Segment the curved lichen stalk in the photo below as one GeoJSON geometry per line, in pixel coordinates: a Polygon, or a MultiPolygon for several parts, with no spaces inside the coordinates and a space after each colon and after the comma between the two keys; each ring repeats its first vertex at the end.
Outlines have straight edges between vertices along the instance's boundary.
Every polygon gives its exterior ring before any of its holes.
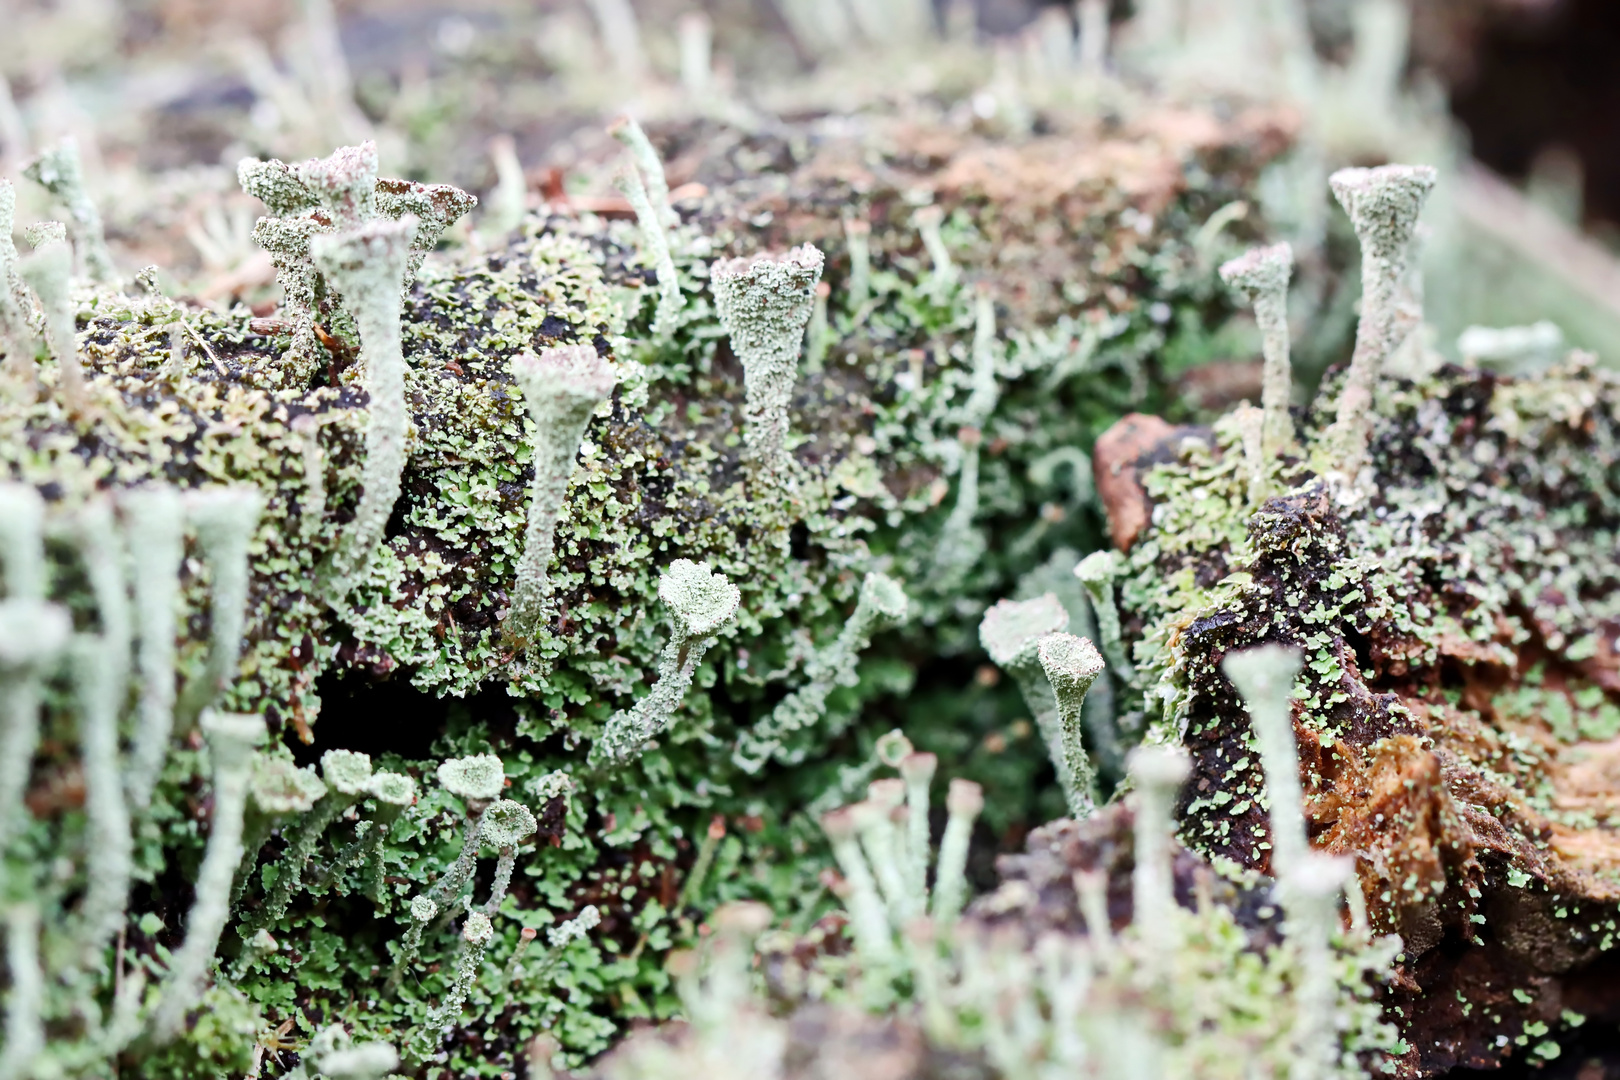
{"type": "Polygon", "coordinates": [[[523,554],[519,561],[505,630],[508,637],[518,641],[531,641],[543,626],[545,602],[550,592],[549,572],[556,528],[582,439],[595,409],[612,393],[616,378],[612,368],[590,344],[543,349],[538,356],[526,353],[513,360],[512,370],[534,422],[533,447],[534,478],[523,554]]]}
{"type": "Polygon", "coordinates": [[[1124,683],[1132,683],[1136,677],[1126,651],[1114,590],[1114,581],[1123,571],[1124,561],[1117,551],[1101,550],[1087,556],[1076,565],[1074,573],[1086,592],[1096,618],[1102,649],[1114,676],[1124,683]]]}
{"type": "MultiPolygon", "coordinates": [[[[789,412],[804,335],[814,308],[815,292],[825,262],[822,252],[807,244],[780,255],[763,255],[718,262],[711,269],[711,285],[719,318],[744,369],[746,398],[744,439],[748,462],[755,478],[768,489],[782,483],[792,464],[786,444],[790,426],[789,412]]],[[[756,499],[769,498],[763,489],[753,493],[756,499]]]]}
{"type": "Polygon", "coordinates": [[[212,759],[213,805],[209,836],[202,864],[197,874],[193,904],[187,916],[185,939],[170,961],[169,972],[150,1026],[154,1041],[162,1045],[178,1035],[187,1014],[196,1001],[227,920],[232,879],[242,858],[242,826],[256,747],[264,740],[267,731],[262,716],[205,713],[199,722],[212,759]]]}
{"type": "Polygon", "coordinates": [[[650,691],[631,708],[615,713],[591,748],[588,763],[595,768],[627,762],[640,754],[648,742],[668,727],[691,684],[695,672],[714,634],[732,619],[740,602],[740,592],[723,574],[712,572],[708,564],[676,559],[660,578],[658,595],[671,612],[674,624],[671,639],[659,658],[658,680],[650,691]]]}
{"type": "Polygon", "coordinates": [[[858,660],[877,631],[905,620],[909,603],[901,585],[888,576],[874,572],[865,577],[855,610],[833,642],[815,651],[805,665],[805,684],[786,696],[766,718],[740,736],[731,759],[743,771],[756,772],[773,757],[791,764],[801,761],[808,748],[785,752],[782,743],[792,734],[814,726],[825,716],[827,696],[837,687],[855,685],[858,660]]]}
{"type": "Polygon", "coordinates": [[[85,185],[81,160],[76,141],[69,136],[42,154],[24,169],[24,175],[48,190],[67,212],[72,225],[72,235],[89,277],[100,284],[115,281],[117,273],[107,246],[101,216],[85,185]]]}
{"type": "Polygon", "coordinates": [[[312,261],[342,292],[352,311],[360,335],[365,387],[369,400],[360,503],[324,574],[328,600],[338,604],[364,573],[382,539],[386,524],[400,493],[408,430],[400,320],[400,294],[417,220],[409,216],[397,222],[375,221],[344,233],[318,236],[310,241],[312,261]]]}
{"type": "Polygon", "coordinates": [[[636,215],[647,257],[657,278],[659,297],[652,329],[654,335],[661,338],[669,336],[676,329],[684,304],[677,273],[663,219],[654,205],[638,169],[631,165],[621,170],[614,181],[616,187],[626,199],[636,215]]]}
{"type": "Polygon", "coordinates": [[[194,529],[210,573],[210,644],[204,668],[188,682],[180,694],[174,721],[183,731],[229,686],[236,676],[244,633],[250,581],[249,546],[256,531],[264,499],[257,489],[246,485],[200,488],[184,496],[186,516],[194,529]]]}

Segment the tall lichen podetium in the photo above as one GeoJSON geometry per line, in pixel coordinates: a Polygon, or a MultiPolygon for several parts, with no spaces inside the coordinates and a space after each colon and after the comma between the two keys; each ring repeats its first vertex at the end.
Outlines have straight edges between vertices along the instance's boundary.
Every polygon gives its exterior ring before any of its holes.
{"type": "Polygon", "coordinates": [[[675,331],[684,306],[684,302],[663,218],[653,204],[639,170],[631,163],[619,171],[614,181],[616,187],[629,203],[637,218],[647,256],[657,280],[659,295],[652,331],[657,338],[667,338],[675,331]]]}
{"type": "Polygon", "coordinates": [[[1263,769],[1270,807],[1271,869],[1274,876],[1283,881],[1302,863],[1308,849],[1304,821],[1303,798],[1290,704],[1294,682],[1303,664],[1298,650],[1273,644],[1228,654],[1222,661],[1222,669],[1242,696],[1248,708],[1263,769]]]}
{"type": "Polygon", "coordinates": [[[194,529],[210,573],[210,644],[205,667],[183,687],[176,708],[175,723],[183,732],[235,679],[243,640],[250,583],[249,546],[256,531],[264,500],[257,488],[247,485],[230,485],[195,489],[184,496],[186,516],[194,529]]]}
{"type": "Polygon", "coordinates": [[[626,147],[644,183],[646,194],[659,221],[665,229],[678,228],[680,220],[670,203],[670,193],[663,164],[655,148],[639,123],[627,114],[618,118],[608,126],[607,132],[626,147]]]}
{"type": "Polygon", "coordinates": [[[543,627],[555,533],[583,437],[595,409],[612,394],[616,379],[612,366],[590,344],[546,348],[537,355],[526,352],[513,360],[512,371],[534,423],[532,441],[534,478],[523,553],[519,561],[509,609],[503,629],[509,640],[531,642],[543,627]]]}
{"type": "Polygon", "coordinates": [[[1335,458],[1328,464],[1353,488],[1364,464],[1371,430],[1373,393],[1386,361],[1413,329],[1402,317],[1401,300],[1409,269],[1413,235],[1426,200],[1436,181],[1436,170],[1427,166],[1390,165],[1374,169],[1344,169],[1329,178],[1333,193],[1349,216],[1361,245],[1363,294],[1355,348],[1338,402],[1336,418],[1326,443],[1335,458]]]}
{"type": "Polygon", "coordinates": [[[822,815],[820,822],[844,878],[844,899],[848,909],[857,952],[867,964],[884,965],[891,963],[895,956],[894,942],[881,895],[858,839],[860,827],[856,807],[842,807],[822,815]]]}
{"type": "Polygon", "coordinates": [[[1086,695],[1104,668],[1103,659],[1090,640],[1065,633],[1052,633],[1040,639],[1037,648],[1038,658],[1055,695],[1062,756],[1059,764],[1070,815],[1077,819],[1089,816],[1096,806],[1096,774],[1084,742],[1083,708],[1086,695]]]}
{"type": "Polygon", "coordinates": [[[711,285],[719,318],[744,369],[746,396],[744,442],[754,490],[749,493],[763,512],[776,504],[793,462],[787,447],[789,412],[804,335],[814,307],[815,291],[825,262],[821,250],[807,244],[780,255],[768,254],[719,262],[711,268],[711,285]]]}
{"type": "Polygon", "coordinates": [[[44,153],[24,168],[24,175],[48,190],[67,212],[72,225],[72,235],[87,274],[94,282],[107,283],[116,281],[117,273],[106,243],[102,218],[86,187],[77,142],[69,136],[44,153]]]}
{"type": "Polygon", "coordinates": [[[855,609],[835,640],[824,648],[817,649],[805,664],[805,684],[786,696],[765,719],[740,735],[732,756],[733,762],[746,772],[755,773],[773,757],[793,765],[802,761],[808,747],[784,749],[784,741],[794,733],[813,727],[825,717],[827,697],[838,686],[855,686],[858,661],[876,631],[905,620],[909,602],[900,583],[878,572],[866,574],[855,609]]]}
{"type": "Polygon", "coordinates": [[[67,409],[72,415],[82,415],[89,407],[83,368],[78,353],[73,304],[71,295],[72,251],[67,241],[65,226],[57,222],[43,222],[30,227],[25,234],[35,250],[19,267],[20,276],[33,291],[44,314],[47,341],[58,366],[58,388],[67,409]]]}
{"type": "Polygon", "coordinates": [[[1129,755],[1129,773],[1137,793],[1134,828],[1133,911],[1132,922],[1149,946],[1163,957],[1173,945],[1176,908],[1173,887],[1172,842],[1175,830],[1172,811],[1177,797],[1191,770],[1187,754],[1178,748],[1166,746],[1142,746],[1129,755]]]}
{"type": "Polygon", "coordinates": [[[151,1023],[152,1038],[161,1045],[179,1034],[188,1012],[194,1005],[228,917],[232,879],[243,857],[242,828],[256,748],[267,736],[262,716],[204,712],[199,722],[212,761],[213,805],[209,835],[203,861],[197,874],[194,899],[186,921],[185,939],[170,961],[169,973],[151,1023]]]}
{"type": "Polygon", "coordinates": [[[37,399],[38,382],[33,345],[33,335],[29,327],[26,312],[27,299],[24,285],[18,271],[18,254],[12,235],[14,227],[16,194],[11,182],[0,177],[0,351],[5,355],[4,376],[10,384],[9,392],[26,405],[37,399]]]}
{"type": "Polygon", "coordinates": [[[677,559],[665,571],[659,581],[658,596],[672,614],[673,634],[660,657],[657,683],[635,705],[612,716],[591,748],[588,761],[593,768],[626,763],[640,755],[646,744],[669,726],[714,635],[733,618],[740,602],[740,591],[722,574],[712,571],[708,563],[677,559]]]}
{"type": "Polygon", "coordinates": [[[1288,291],[1294,260],[1291,245],[1281,244],[1254,249],[1222,266],[1219,271],[1223,280],[1240,291],[1251,301],[1262,336],[1263,364],[1261,406],[1264,411],[1262,455],[1265,462],[1274,462],[1294,444],[1294,428],[1288,411],[1292,393],[1290,330],[1288,322],[1288,291]]]}
{"type": "Polygon", "coordinates": [[[980,642],[993,661],[1012,676],[1032,714],[1064,790],[1066,802],[1071,808],[1084,805],[1090,799],[1089,788],[1076,787],[1080,780],[1069,767],[1057,701],[1052,684],[1044,677],[1038,646],[1043,638],[1068,630],[1068,615],[1055,593],[1047,593],[1027,601],[1001,600],[986,612],[979,627],[980,642]]]}
{"type": "Polygon", "coordinates": [[[1294,990],[1295,1015],[1292,1033],[1294,1061],[1289,1080],[1328,1080],[1338,1074],[1341,1037],[1334,1019],[1340,996],[1338,965],[1333,946],[1333,937],[1340,929],[1338,903],[1355,865],[1353,859],[1310,852],[1290,873],[1285,889],[1288,914],[1284,929],[1288,942],[1298,956],[1299,974],[1294,990]]]}
{"type": "Polygon", "coordinates": [[[401,289],[417,224],[414,215],[398,221],[373,221],[346,232],[316,236],[310,240],[310,255],[317,268],[331,280],[347,301],[359,332],[368,404],[361,496],[355,514],[325,570],[325,592],[330,603],[339,604],[368,567],[400,493],[409,421],[405,398],[405,367],[401,334],[401,289]]]}
{"type": "MultiPolygon", "coordinates": [[[[4,878],[5,856],[28,814],[24,802],[34,755],[39,742],[42,681],[54,667],[69,639],[72,625],[65,609],[39,600],[14,594],[0,602],[0,879],[4,878]]],[[[0,514],[7,507],[0,501],[0,514]]]]}
{"type": "Polygon", "coordinates": [[[173,726],[176,697],[175,678],[177,614],[184,549],[184,500],[177,490],[167,484],[127,490],[118,496],[118,506],[128,538],[133,575],[135,619],[138,640],[137,663],[140,679],[139,722],[125,779],[126,794],[132,813],[143,814],[149,807],[154,787],[162,770],[173,726]]]}
{"type": "Polygon", "coordinates": [[[495,754],[480,754],[441,762],[436,774],[440,785],[463,801],[467,809],[467,823],[462,850],[457,860],[426,895],[438,906],[447,906],[456,899],[472,876],[478,851],[482,843],[486,817],[495,823],[495,828],[501,829],[499,822],[512,816],[503,805],[508,801],[498,798],[506,783],[503,764],[495,754]]]}
{"type": "Polygon", "coordinates": [[[987,544],[984,536],[975,526],[980,500],[979,483],[984,427],[999,401],[1000,389],[997,377],[996,318],[993,296],[982,286],[977,294],[970,393],[959,414],[958,443],[961,449],[956,502],[940,531],[934,557],[937,590],[946,593],[959,589],[967,572],[981,561],[987,544]]]}

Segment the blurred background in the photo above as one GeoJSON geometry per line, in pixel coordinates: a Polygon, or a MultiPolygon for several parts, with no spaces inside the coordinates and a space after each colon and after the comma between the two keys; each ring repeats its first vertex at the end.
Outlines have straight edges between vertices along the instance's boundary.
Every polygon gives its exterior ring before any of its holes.
{"type": "MultiPolygon", "coordinates": [[[[77,137],[120,260],[130,269],[154,263],[204,302],[273,302],[269,263],[250,243],[257,205],[237,192],[232,167],[244,154],[300,159],[370,137],[379,143],[384,173],[455,183],[484,196],[485,214],[534,205],[586,183],[572,168],[593,153],[603,120],[626,109],[650,124],[698,113],[746,128],[784,117],[855,111],[898,96],[982,102],[987,87],[1020,85],[1033,103],[1023,124],[1036,137],[1051,86],[1093,61],[1115,76],[1175,97],[1276,100],[1305,116],[1302,141],[1324,166],[1404,159],[1441,165],[1449,179],[1433,218],[1428,303],[1442,353],[1470,326],[1552,322],[1569,343],[1620,356],[1620,6],[1607,0],[1291,0],[933,0],[932,27],[863,23],[866,0],[44,0],[2,0],[0,49],[0,166],[10,175],[41,146],[66,133],[77,137]],[[1303,13],[1309,41],[1259,55],[1255,47],[1268,8],[1303,13]],[[1082,26],[1105,16],[1108,25],[1089,53],[1082,26]]],[[[1325,208],[1268,209],[1269,219],[1298,246],[1329,230],[1325,208]]],[[[46,210],[23,205],[20,226],[46,210]]]]}

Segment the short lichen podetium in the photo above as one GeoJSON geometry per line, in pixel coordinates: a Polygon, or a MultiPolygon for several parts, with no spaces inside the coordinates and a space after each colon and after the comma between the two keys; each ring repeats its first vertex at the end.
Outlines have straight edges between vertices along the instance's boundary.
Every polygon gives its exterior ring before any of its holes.
{"type": "Polygon", "coordinates": [[[1040,639],[1037,650],[1039,661],[1053,690],[1056,701],[1062,758],[1058,761],[1071,816],[1080,819],[1090,815],[1096,806],[1095,770],[1084,744],[1083,708],[1086,695],[1104,668],[1103,658],[1089,640],[1066,633],[1051,633],[1040,639]]]}
{"type": "Polygon", "coordinates": [[[324,793],[288,836],[286,850],[278,863],[278,875],[272,890],[252,919],[238,929],[245,940],[258,930],[271,928],[284,916],[291,901],[303,884],[304,869],[331,823],[368,792],[372,771],[369,755],[345,750],[327,750],[321,758],[321,770],[324,793]]]}
{"type": "Polygon", "coordinates": [[[537,822],[532,812],[526,807],[512,800],[500,799],[487,808],[481,817],[479,832],[479,843],[497,849],[498,856],[490,896],[482,910],[491,917],[497,912],[510,884],[515,865],[515,850],[517,845],[536,832],[537,822]]]}
{"type": "Polygon", "coordinates": [[[1374,389],[1383,371],[1385,361],[1414,329],[1402,316],[1401,300],[1409,268],[1412,240],[1422,209],[1436,181],[1436,170],[1427,166],[1391,165],[1373,169],[1344,169],[1329,179],[1334,195],[1349,216],[1361,245],[1363,294],[1355,348],[1338,402],[1336,417],[1327,442],[1334,459],[1325,465],[1354,487],[1365,462],[1371,426],[1374,389]]]}
{"type": "Polygon", "coordinates": [[[1124,571],[1124,558],[1113,550],[1100,550],[1089,555],[1076,565],[1074,573],[1086,591],[1096,617],[1101,647],[1114,677],[1127,685],[1135,680],[1135,672],[1126,653],[1114,591],[1114,582],[1124,571]]]}
{"type": "Polygon", "coordinates": [[[1271,871],[1279,880],[1284,879],[1301,863],[1308,848],[1304,821],[1303,798],[1293,724],[1291,701],[1294,683],[1303,665],[1299,650],[1277,645],[1266,645],[1225,655],[1221,667],[1246,702],[1264,772],[1270,812],[1271,871]]]}
{"type": "Polygon", "coordinates": [[[711,285],[719,318],[744,369],[746,401],[744,438],[748,464],[757,490],[750,492],[763,512],[785,482],[793,462],[786,443],[790,427],[789,412],[804,335],[814,307],[815,291],[825,262],[821,251],[809,244],[779,255],[768,254],[719,262],[711,268],[711,285]]]}
{"type": "Polygon", "coordinates": [[[406,457],[409,419],[405,398],[405,366],[401,336],[401,290],[417,220],[409,215],[400,221],[374,221],[345,232],[316,236],[309,241],[312,262],[344,296],[360,335],[364,382],[368,401],[361,497],[353,519],[344,532],[324,572],[325,593],[330,603],[338,604],[366,570],[380,542],[399,494],[406,457]]]}
{"type": "Polygon", "coordinates": [[[669,726],[714,635],[734,617],[741,599],[737,587],[706,563],[677,559],[660,576],[658,596],[671,613],[674,631],[659,660],[658,679],[649,693],[631,707],[612,716],[591,748],[588,761],[592,769],[625,763],[640,755],[647,743],[669,726]]]}
{"type": "Polygon", "coordinates": [[[439,905],[426,895],[418,895],[412,899],[408,907],[410,925],[396,955],[395,962],[385,988],[385,994],[391,995],[397,987],[404,973],[414,961],[419,951],[425,926],[438,915],[439,905]]]}
{"type": "Polygon", "coordinates": [[[416,781],[408,775],[385,771],[373,773],[367,790],[377,805],[370,818],[370,829],[361,840],[358,859],[363,862],[363,892],[378,906],[385,905],[383,843],[401,814],[417,801],[416,781]]]}
{"type": "Polygon", "coordinates": [[[1156,949],[1167,953],[1172,943],[1176,905],[1173,886],[1172,843],[1175,832],[1173,809],[1181,788],[1190,774],[1190,763],[1184,750],[1167,746],[1142,746],[1131,752],[1128,761],[1129,775],[1137,793],[1134,828],[1134,864],[1132,880],[1133,924],[1144,941],[1156,949]]]}
{"type": "Polygon", "coordinates": [[[1243,293],[1251,302],[1262,337],[1263,363],[1261,405],[1264,412],[1262,452],[1265,461],[1274,462],[1294,444],[1294,428],[1288,411],[1292,393],[1290,330],[1288,320],[1288,292],[1294,260],[1290,244],[1282,243],[1273,246],[1256,248],[1222,266],[1218,273],[1227,284],[1243,293]]]}
{"type": "Polygon", "coordinates": [[[460,1014],[468,994],[477,980],[483,962],[485,950],[493,935],[493,927],[490,918],[482,912],[473,912],[468,915],[461,935],[466,947],[462,951],[454,979],[442,1002],[413,1033],[411,1050],[418,1061],[424,1060],[436,1050],[445,1029],[453,1024],[460,1014]]]}
{"type": "Polygon", "coordinates": [[[71,222],[72,235],[87,274],[95,283],[115,282],[117,273],[107,246],[102,218],[85,185],[80,155],[76,141],[68,136],[24,168],[24,175],[50,192],[66,211],[71,222]]]}
{"type": "Polygon", "coordinates": [[[198,488],[184,495],[185,515],[195,532],[210,574],[210,644],[205,667],[182,689],[176,706],[175,723],[183,733],[199,714],[230,686],[236,677],[244,634],[250,582],[249,550],[265,502],[258,489],[247,484],[198,488]]]}
{"type": "Polygon", "coordinates": [[[979,635],[981,644],[992,660],[1012,676],[1032,714],[1071,807],[1089,796],[1085,791],[1070,790],[1077,779],[1068,768],[1057,702],[1051,685],[1043,675],[1038,652],[1040,641],[1048,635],[1066,631],[1069,616],[1055,593],[1047,593],[1026,601],[1001,600],[987,611],[980,624],[979,635]]]}
{"type": "Polygon", "coordinates": [[[213,799],[209,836],[202,864],[197,873],[193,903],[187,917],[185,938],[170,962],[169,975],[150,1027],[156,1042],[167,1042],[179,1033],[202,988],[202,982],[213,959],[229,913],[231,884],[243,856],[242,830],[256,748],[267,737],[263,717],[209,712],[202,715],[200,725],[212,761],[213,799]]]}
{"type": "Polygon", "coordinates": [[[651,332],[658,338],[667,338],[675,332],[684,306],[679,281],[663,219],[652,202],[639,170],[633,165],[626,165],[615,177],[614,184],[630,205],[637,218],[646,257],[656,277],[659,295],[651,332]]]}
{"type": "Polygon", "coordinates": [[[534,422],[532,441],[534,477],[523,553],[518,563],[509,609],[503,628],[508,639],[524,643],[533,640],[543,627],[555,533],[581,444],[593,413],[612,393],[617,378],[611,364],[599,356],[593,345],[585,344],[543,349],[539,354],[525,353],[512,360],[512,373],[534,422]]]}
{"type": "Polygon", "coordinates": [[[297,814],[308,813],[326,793],[326,786],[312,767],[297,768],[287,759],[260,755],[255,762],[249,780],[249,791],[253,812],[245,829],[243,870],[230,897],[234,905],[247,887],[258,853],[278,822],[297,814]]]}
{"type": "Polygon", "coordinates": [[[499,797],[506,784],[503,765],[499,757],[491,754],[482,754],[444,761],[437,769],[437,779],[442,787],[462,800],[467,808],[468,816],[462,851],[457,860],[426,895],[437,904],[446,906],[459,895],[474,871],[485,820],[489,813],[504,803],[499,797]]]}
{"type": "Polygon", "coordinates": [[[170,485],[154,485],[121,492],[116,500],[126,534],[133,573],[135,620],[138,641],[137,664],[140,681],[137,730],[125,776],[126,793],[131,810],[140,815],[148,809],[154,787],[163,767],[174,722],[177,614],[184,549],[184,504],[181,494],[170,485]]]}
{"type": "Polygon", "coordinates": [[[68,412],[81,415],[89,406],[83,368],[78,353],[73,304],[71,295],[72,251],[66,239],[65,227],[56,222],[47,222],[31,227],[26,234],[36,250],[19,264],[19,275],[32,290],[45,317],[46,334],[51,351],[58,364],[58,388],[68,412]]]}
{"type": "Polygon", "coordinates": [[[738,767],[753,774],[773,758],[792,765],[802,762],[809,746],[784,747],[784,742],[795,733],[814,727],[825,716],[827,698],[836,687],[856,685],[858,661],[877,631],[904,621],[909,603],[901,584],[883,573],[870,572],[865,576],[855,610],[833,642],[814,652],[804,665],[805,683],[784,698],[767,717],[740,736],[731,758],[738,767]]]}

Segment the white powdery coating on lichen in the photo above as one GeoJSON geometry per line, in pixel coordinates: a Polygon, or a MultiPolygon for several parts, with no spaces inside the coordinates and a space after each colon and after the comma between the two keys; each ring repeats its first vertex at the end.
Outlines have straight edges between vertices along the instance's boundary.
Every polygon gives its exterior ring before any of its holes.
{"type": "Polygon", "coordinates": [[[1028,601],[1001,600],[987,611],[980,625],[979,635],[982,646],[998,666],[1009,668],[1026,665],[1035,659],[1037,644],[1046,635],[1067,630],[1068,615],[1055,593],[1047,593],[1028,601]]]}
{"type": "Polygon", "coordinates": [[[1304,821],[1303,797],[1293,725],[1291,701],[1294,683],[1302,667],[1302,657],[1298,649],[1275,645],[1266,645],[1226,655],[1221,667],[1243,698],[1251,718],[1264,772],[1270,812],[1273,875],[1284,878],[1301,863],[1308,849],[1304,821]]]}
{"type": "Polygon", "coordinates": [[[534,478],[523,553],[517,568],[507,628],[509,636],[524,642],[535,637],[543,623],[545,602],[550,590],[549,568],[554,548],[555,533],[581,442],[594,411],[612,392],[617,379],[611,365],[589,344],[544,349],[537,355],[526,353],[513,360],[512,372],[535,424],[533,447],[534,478]]]}
{"type": "Polygon", "coordinates": [[[326,785],[310,767],[298,768],[285,759],[262,757],[255,763],[250,784],[250,790],[255,804],[266,814],[279,815],[308,812],[326,793],[326,785]]]}
{"type": "Polygon", "coordinates": [[[412,805],[416,800],[416,784],[414,779],[407,775],[384,771],[373,774],[367,786],[368,793],[374,798],[383,803],[400,807],[412,805]]]}
{"type": "Polygon", "coordinates": [[[504,788],[505,780],[503,763],[497,755],[483,754],[448,760],[440,764],[436,773],[438,782],[447,790],[465,800],[484,801],[496,798],[504,788]]]}
{"type": "Polygon", "coordinates": [[[659,579],[658,592],[660,600],[669,607],[681,634],[688,638],[705,637],[730,621],[740,604],[740,591],[723,574],[712,571],[708,563],[676,559],[659,579]]]}
{"type": "Polygon", "coordinates": [[[744,368],[746,396],[744,437],[749,459],[756,468],[774,474],[788,468],[786,441],[789,428],[789,412],[803,336],[814,308],[815,291],[825,263],[822,252],[808,244],[779,255],[764,255],[718,262],[711,269],[711,282],[717,313],[744,368]]]}
{"type": "Polygon", "coordinates": [[[498,799],[486,809],[480,819],[480,841],[496,849],[512,847],[537,831],[537,821],[528,808],[512,800],[498,799]]]}
{"type": "Polygon", "coordinates": [[[85,185],[81,160],[76,141],[70,137],[63,139],[54,147],[46,151],[24,169],[25,175],[48,190],[63,206],[73,223],[73,235],[88,276],[96,282],[110,282],[116,279],[116,271],[106,244],[102,218],[85,185]]]}

